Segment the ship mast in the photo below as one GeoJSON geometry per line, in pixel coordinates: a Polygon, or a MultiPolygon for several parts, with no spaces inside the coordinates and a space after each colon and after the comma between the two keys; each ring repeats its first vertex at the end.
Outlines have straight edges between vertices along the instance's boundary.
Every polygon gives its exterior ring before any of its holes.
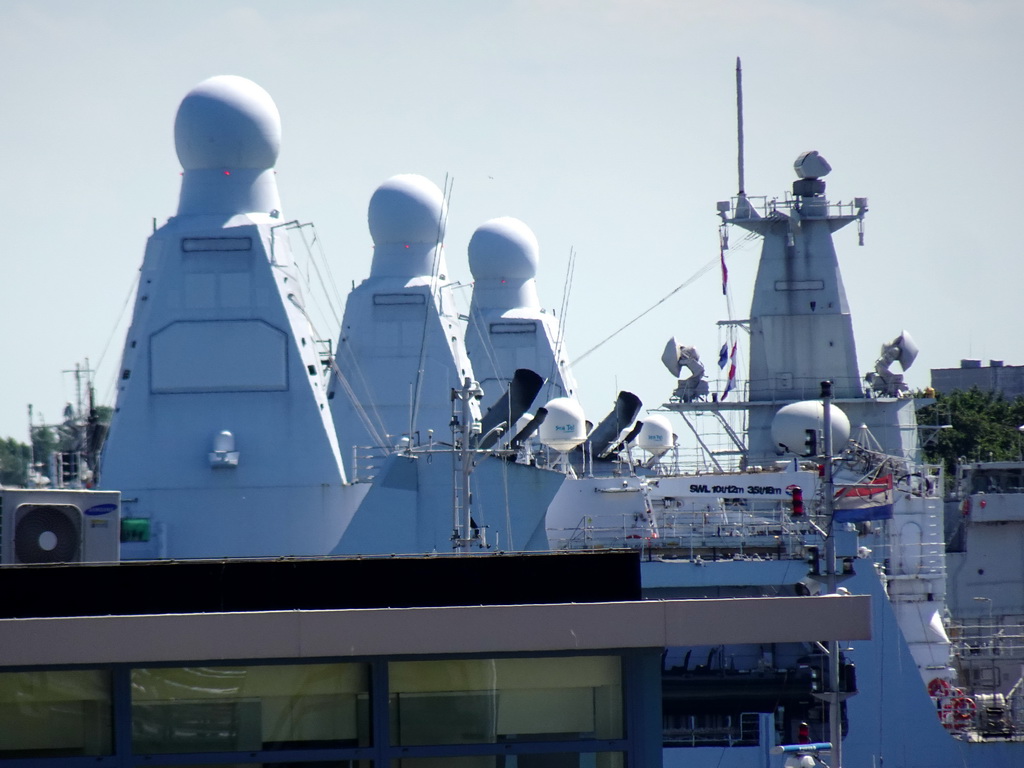
{"type": "Polygon", "coordinates": [[[736,78],[737,122],[738,155],[737,159],[738,169],[738,197],[745,197],[744,152],[743,111],[742,84],[742,70],[740,57],[737,57],[735,74],[736,78]]]}

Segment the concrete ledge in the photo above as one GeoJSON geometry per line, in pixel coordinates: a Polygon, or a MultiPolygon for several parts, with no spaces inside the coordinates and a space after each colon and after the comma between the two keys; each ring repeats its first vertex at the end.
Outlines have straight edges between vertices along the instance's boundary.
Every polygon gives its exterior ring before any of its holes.
{"type": "Polygon", "coordinates": [[[0,619],[0,666],[173,662],[418,654],[528,652],[750,643],[871,639],[871,609],[869,596],[806,597],[647,601],[566,604],[257,612],[16,619],[0,619]]]}

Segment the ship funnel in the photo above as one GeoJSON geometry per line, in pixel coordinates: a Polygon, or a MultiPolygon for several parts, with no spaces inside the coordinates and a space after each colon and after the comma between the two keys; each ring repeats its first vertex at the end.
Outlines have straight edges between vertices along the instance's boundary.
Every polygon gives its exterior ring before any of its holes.
{"type": "Polygon", "coordinates": [[[642,402],[636,395],[627,391],[621,391],[617,397],[615,407],[593,430],[588,437],[594,455],[601,458],[608,458],[625,438],[625,432],[634,425],[642,407],[642,402]]]}
{"type": "Polygon", "coordinates": [[[481,432],[483,436],[477,447],[481,449],[488,449],[498,441],[501,431],[508,431],[512,428],[526,426],[519,424],[521,417],[526,413],[543,386],[544,381],[542,377],[529,369],[517,369],[509,386],[503,396],[486,412],[481,421],[481,432]],[[504,430],[496,429],[504,423],[504,430]]]}

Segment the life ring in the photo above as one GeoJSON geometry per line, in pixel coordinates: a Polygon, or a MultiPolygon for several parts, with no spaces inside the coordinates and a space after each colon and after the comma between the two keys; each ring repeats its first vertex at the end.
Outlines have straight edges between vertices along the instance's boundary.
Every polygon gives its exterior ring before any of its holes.
{"type": "Polygon", "coordinates": [[[969,727],[973,721],[977,707],[973,699],[965,696],[957,696],[943,702],[940,711],[940,718],[944,726],[949,729],[963,730],[969,727]]]}
{"type": "Polygon", "coordinates": [[[943,698],[949,696],[952,689],[952,687],[948,680],[937,678],[933,678],[928,684],[928,692],[931,697],[936,698],[943,698]]]}
{"type": "Polygon", "coordinates": [[[959,697],[952,700],[952,707],[954,714],[954,718],[958,720],[965,720],[972,719],[977,709],[976,704],[973,699],[966,697],[959,697]]]}

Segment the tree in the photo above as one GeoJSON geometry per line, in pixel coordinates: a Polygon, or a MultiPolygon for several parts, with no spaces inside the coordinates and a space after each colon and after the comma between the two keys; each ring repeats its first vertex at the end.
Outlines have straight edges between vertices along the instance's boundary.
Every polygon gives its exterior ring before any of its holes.
{"type": "Polygon", "coordinates": [[[954,477],[957,463],[961,461],[1005,461],[1021,459],[1022,440],[1024,436],[1018,429],[1024,422],[1024,396],[1008,401],[999,393],[984,392],[975,387],[967,391],[957,390],[947,394],[938,393],[935,403],[920,409],[917,421],[923,426],[951,425],[952,429],[939,429],[925,447],[925,457],[928,462],[943,464],[948,478],[954,477]]]}
{"type": "Polygon", "coordinates": [[[0,439],[0,485],[25,487],[28,482],[28,467],[30,454],[28,445],[19,442],[12,438],[0,439]]]}

